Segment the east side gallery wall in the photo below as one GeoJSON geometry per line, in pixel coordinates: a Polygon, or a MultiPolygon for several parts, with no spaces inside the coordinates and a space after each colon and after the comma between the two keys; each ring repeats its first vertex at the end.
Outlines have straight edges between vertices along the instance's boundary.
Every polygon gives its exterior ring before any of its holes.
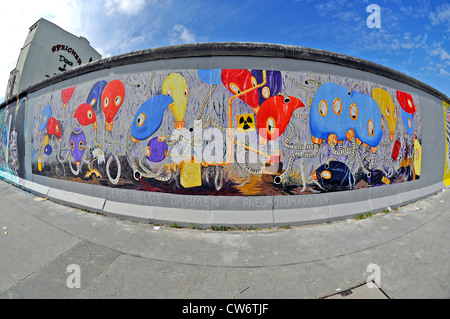
{"type": "Polygon", "coordinates": [[[246,43],[210,43],[166,47],[134,52],[93,62],[54,76],[32,86],[0,105],[0,174],[2,178],[38,195],[66,204],[104,214],[143,222],[207,227],[214,225],[267,227],[327,222],[400,206],[441,191],[450,182],[450,155],[448,147],[450,114],[450,100],[444,94],[413,78],[374,63],[335,53],[307,48],[270,44],[246,43]]]}

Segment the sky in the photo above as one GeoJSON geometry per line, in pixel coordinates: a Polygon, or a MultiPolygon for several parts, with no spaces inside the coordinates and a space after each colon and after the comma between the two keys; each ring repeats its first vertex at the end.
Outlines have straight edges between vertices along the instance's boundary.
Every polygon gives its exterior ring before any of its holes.
{"type": "Polygon", "coordinates": [[[91,44],[104,58],[128,52],[171,45],[206,42],[260,42],[300,46],[342,53],[383,65],[413,77],[435,88],[450,97],[450,1],[435,0],[232,0],[41,0],[14,0],[0,11],[1,42],[0,59],[0,103],[4,98],[9,74],[14,68],[30,27],[42,17],[58,25],[70,33],[87,38],[91,44]],[[373,20],[375,11],[367,10],[368,6],[374,4],[379,7],[379,15],[373,20]],[[380,21],[379,27],[372,27],[375,21],[380,21]]]}

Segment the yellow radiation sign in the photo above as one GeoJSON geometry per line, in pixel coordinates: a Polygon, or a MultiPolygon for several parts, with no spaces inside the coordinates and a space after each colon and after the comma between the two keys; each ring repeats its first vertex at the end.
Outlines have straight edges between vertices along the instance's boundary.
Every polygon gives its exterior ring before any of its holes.
{"type": "Polygon", "coordinates": [[[238,133],[246,132],[250,132],[255,131],[255,121],[254,114],[243,114],[241,115],[237,115],[238,131],[238,133]]]}

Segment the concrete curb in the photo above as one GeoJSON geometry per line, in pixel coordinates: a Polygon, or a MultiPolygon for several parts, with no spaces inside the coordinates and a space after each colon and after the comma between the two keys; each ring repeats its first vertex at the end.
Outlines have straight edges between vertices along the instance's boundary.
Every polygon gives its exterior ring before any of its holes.
{"type": "Polygon", "coordinates": [[[366,213],[375,213],[409,204],[438,193],[446,188],[443,181],[423,188],[388,196],[348,203],[333,204],[325,206],[289,209],[255,210],[199,210],[142,205],[114,201],[53,188],[22,179],[11,174],[0,171],[0,178],[35,195],[47,198],[55,202],[69,206],[102,214],[112,217],[142,223],[168,225],[177,225],[183,227],[210,228],[211,226],[237,228],[266,228],[290,226],[297,226],[326,223],[353,218],[366,213]]]}

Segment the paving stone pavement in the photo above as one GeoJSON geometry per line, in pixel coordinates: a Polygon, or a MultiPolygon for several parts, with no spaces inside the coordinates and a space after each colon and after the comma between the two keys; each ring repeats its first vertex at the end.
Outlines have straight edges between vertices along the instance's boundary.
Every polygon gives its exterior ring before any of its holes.
{"type": "Polygon", "coordinates": [[[168,227],[137,223],[91,213],[56,203],[29,193],[4,181],[0,181],[0,299],[38,299],[127,299],[132,298],[143,299],[263,300],[278,299],[446,299],[450,298],[449,228],[450,224],[450,191],[443,191],[427,199],[361,220],[352,219],[333,223],[278,229],[218,231],[168,227]]]}

